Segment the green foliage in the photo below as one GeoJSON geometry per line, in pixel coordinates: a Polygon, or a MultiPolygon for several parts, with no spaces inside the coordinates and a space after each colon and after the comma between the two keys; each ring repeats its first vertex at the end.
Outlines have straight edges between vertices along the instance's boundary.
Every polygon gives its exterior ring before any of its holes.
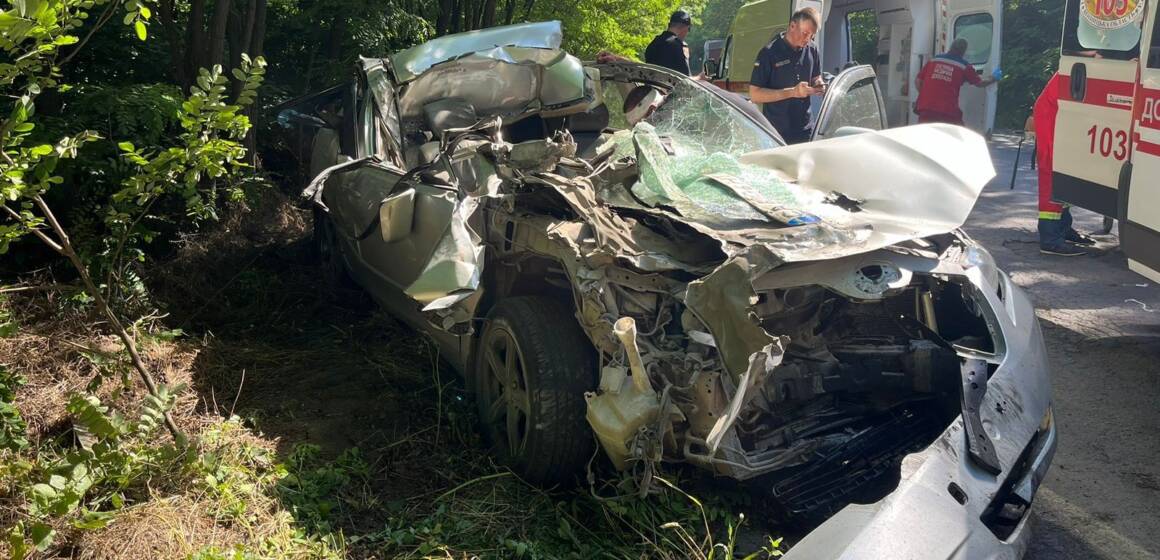
{"type": "Polygon", "coordinates": [[[433,26],[423,15],[407,10],[391,0],[371,0],[356,2],[345,0],[274,0],[269,3],[270,26],[266,42],[268,52],[277,52],[279,56],[271,57],[271,88],[278,96],[287,98],[333,84],[350,76],[358,56],[385,56],[392,52],[404,49],[432,38],[435,34],[433,26]]]}
{"type": "Polygon", "coordinates": [[[538,2],[532,13],[531,21],[558,19],[563,23],[565,50],[581,58],[593,58],[598,51],[607,50],[618,54],[643,56],[643,51],[652,38],[666,29],[669,15],[682,4],[677,0],[593,0],[570,3],[538,2]]]}
{"type": "Polygon", "coordinates": [[[310,531],[329,532],[334,528],[332,516],[338,513],[345,493],[354,482],[366,480],[370,469],[357,448],[349,448],[333,462],[322,461],[319,447],[312,445],[298,445],[291,453],[287,461],[288,475],[278,483],[279,494],[283,503],[292,513],[297,521],[310,531]]]}
{"type": "MultiPolygon", "coordinates": [[[[0,363],[0,450],[19,451],[25,449],[29,444],[26,433],[27,427],[19,410],[15,405],[15,393],[17,388],[25,384],[26,380],[21,376],[8,370],[4,365],[0,363]]],[[[0,315],[0,323],[4,318],[0,315]]]]}
{"type": "MultiPolygon", "coordinates": [[[[851,60],[855,61],[860,64],[869,64],[876,67],[879,28],[874,10],[859,10],[861,11],[850,12],[847,16],[850,28],[851,60]]],[[[831,66],[842,66],[832,61],[831,66]]]]}
{"type": "Polygon", "coordinates": [[[699,71],[703,62],[704,42],[708,40],[726,38],[733,20],[739,8],[744,4],[746,0],[708,0],[700,12],[693,12],[693,25],[686,40],[690,46],[691,56],[694,72],[699,71]]]}
{"type": "MultiPolygon", "coordinates": [[[[254,440],[238,418],[234,417],[210,426],[201,434],[197,443],[198,456],[185,467],[187,477],[195,482],[195,487],[206,492],[215,502],[214,513],[222,519],[247,527],[270,523],[272,497],[284,495],[287,487],[319,489],[319,482],[309,474],[292,474],[287,466],[279,463],[267,449],[254,444],[254,440]]],[[[273,560],[289,557],[339,560],[345,557],[341,540],[327,533],[320,534],[297,526],[290,527],[291,515],[273,516],[289,530],[279,532],[277,536],[245,545],[238,544],[231,547],[207,546],[190,556],[190,560],[273,560]]],[[[317,458],[316,448],[303,451],[294,451],[290,454],[298,458],[295,463],[308,469],[341,470],[341,466],[326,465],[317,458]]],[[[307,501],[329,499],[311,489],[310,498],[300,498],[297,503],[310,510],[307,501]]],[[[334,480],[334,475],[324,475],[327,480],[334,480]]]]}
{"type": "Polygon", "coordinates": [[[72,396],[67,407],[73,418],[74,432],[81,447],[43,455],[25,475],[29,482],[26,492],[30,524],[23,529],[24,537],[40,551],[50,545],[54,535],[51,520],[66,519],[77,529],[94,529],[104,527],[126,503],[124,492],[142,480],[150,477],[158,465],[171,462],[180,455],[173,448],[153,445],[152,441],[162,414],[171,408],[174,400],[172,390],[162,387],[159,393],[162,397],[146,399],[141,408],[139,421],[133,422],[112,411],[95,396],[78,394],[72,396]]]}
{"type": "Polygon", "coordinates": [[[1003,49],[1001,66],[1005,75],[999,85],[996,127],[1021,130],[1035,100],[1058,65],[1060,40],[1062,33],[1064,2],[1056,0],[1013,0],[1004,3],[1002,44],[1003,49]]]}

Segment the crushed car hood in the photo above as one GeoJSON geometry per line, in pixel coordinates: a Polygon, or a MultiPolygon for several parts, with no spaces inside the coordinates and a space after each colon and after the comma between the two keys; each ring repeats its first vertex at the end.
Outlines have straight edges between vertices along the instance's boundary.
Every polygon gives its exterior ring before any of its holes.
{"type": "Polygon", "coordinates": [[[640,177],[630,190],[640,206],[612,200],[608,203],[663,214],[721,242],[724,253],[731,256],[758,250],[773,258],[771,264],[836,258],[872,251],[905,241],[953,231],[963,224],[983,188],[995,174],[983,137],[964,128],[935,123],[860,134],[748,153],[735,158],[721,152],[699,156],[667,153],[647,124],[632,131],[640,177]]]}

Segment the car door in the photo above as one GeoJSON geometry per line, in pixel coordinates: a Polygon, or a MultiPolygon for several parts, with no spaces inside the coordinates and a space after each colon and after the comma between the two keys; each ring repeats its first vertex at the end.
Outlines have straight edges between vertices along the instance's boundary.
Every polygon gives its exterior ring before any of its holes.
{"type": "Polygon", "coordinates": [[[832,137],[845,127],[849,133],[860,129],[881,130],[886,128],[884,101],[872,67],[868,65],[861,65],[847,69],[838,75],[829,85],[820,107],[817,122],[812,134],[811,140],[820,140],[832,137]]]}
{"type": "Polygon", "coordinates": [[[1134,106],[1134,144],[1131,159],[1131,179],[1121,196],[1120,233],[1122,249],[1129,259],[1129,268],[1155,281],[1160,282],[1160,180],[1160,118],[1160,28],[1160,10],[1153,9],[1149,15],[1143,42],[1148,48],[1146,55],[1140,57],[1139,80],[1135,87],[1134,106]]]}
{"type": "MultiPolygon", "coordinates": [[[[942,29],[942,35],[952,40],[961,38],[967,41],[968,47],[964,57],[968,63],[966,71],[980,73],[984,78],[990,76],[994,69],[999,67],[1001,55],[1001,20],[1003,8],[1001,0],[948,0],[944,5],[945,17],[942,24],[950,29],[942,29]]],[[[982,134],[989,133],[993,125],[998,99],[998,88],[993,86],[982,88],[965,85],[960,92],[959,100],[965,126],[982,134]]],[[[949,42],[944,47],[949,47],[949,42]]]]}
{"type": "Polygon", "coordinates": [[[364,60],[364,74],[360,84],[360,97],[355,111],[359,158],[347,167],[335,171],[326,181],[322,198],[329,209],[341,238],[352,253],[352,271],[363,286],[386,301],[395,301],[399,293],[406,293],[423,306],[468,285],[469,281],[461,276],[434,274],[418,292],[410,290],[431,267],[433,261],[449,256],[442,248],[459,210],[458,190],[450,185],[429,184],[419,180],[420,174],[408,174],[403,165],[394,88],[383,60],[364,60]]]}

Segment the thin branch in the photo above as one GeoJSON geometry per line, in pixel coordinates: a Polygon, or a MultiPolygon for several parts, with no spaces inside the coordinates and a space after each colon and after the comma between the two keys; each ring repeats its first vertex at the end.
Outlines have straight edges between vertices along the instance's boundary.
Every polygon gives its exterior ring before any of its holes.
{"type": "Polygon", "coordinates": [[[48,285],[13,286],[13,287],[0,288],[0,293],[16,293],[36,291],[78,291],[82,288],[63,284],[52,284],[48,285]]]}
{"type": "MultiPolygon", "coordinates": [[[[45,233],[35,228],[29,228],[30,231],[55,251],[63,255],[64,251],[62,245],[48,237],[45,233]]],[[[14,219],[22,223],[24,222],[24,218],[5,204],[0,204],[0,208],[2,208],[14,219]]]]}
{"type": "MultiPolygon", "coordinates": [[[[151,395],[160,398],[158,387],[139,353],[134,339],[125,329],[118,317],[114,314],[100,290],[94,285],[86,267],[73,248],[65,231],[50,208],[38,194],[32,198],[42,212],[60,241],[62,254],[68,259],[77,271],[88,293],[92,296],[99,311],[106,316],[115,332],[121,340],[129,354],[134,367],[151,395]]],[[[167,411],[163,415],[166,426],[179,447],[185,447],[187,440],[167,411]]]]}
{"type": "MultiPolygon", "coordinates": [[[[105,284],[109,288],[111,298],[113,288],[112,279],[115,270],[119,271],[119,265],[124,247],[127,240],[132,231],[148,213],[153,205],[159,198],[154,196],[148,203],[130,225],[119,237],[113,260],[109,261],[108,270],[106,271],[105,284]]],[[[121,279],[119,272],[116,275],[118,284],[121,279]]]]}
{"type": "Polygon", "coordinates": [[[119,1],[111,1],[106,7],[94,25],[84,37],[57,66],[62,68],[79,53],[96,32],[100,29],[111,19],[114,9],[122,3],[119,1]]]}

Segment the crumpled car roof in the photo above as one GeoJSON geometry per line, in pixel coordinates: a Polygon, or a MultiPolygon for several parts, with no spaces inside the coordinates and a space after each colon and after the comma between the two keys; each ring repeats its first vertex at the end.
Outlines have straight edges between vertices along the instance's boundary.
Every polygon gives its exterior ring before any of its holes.
{"type": "Polygon", "coordinates": [[[396,81],[401,84],[411,81],[436,64],[470,54],[481,54],[487,52],[487,56],[503,59],[505,47],[559,49],[563,39],[562,24],[558,21],[548,21],[498,27],[445,36],[431,40],[390,56],[396,81]]]}

